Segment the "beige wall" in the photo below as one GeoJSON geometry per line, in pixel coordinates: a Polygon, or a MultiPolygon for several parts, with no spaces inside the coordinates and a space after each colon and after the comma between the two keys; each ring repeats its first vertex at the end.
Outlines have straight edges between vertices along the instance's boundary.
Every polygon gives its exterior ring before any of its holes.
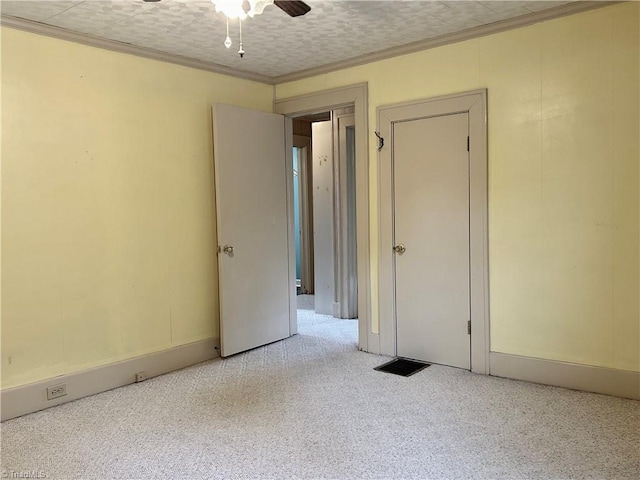
{"type": "MultiPolygon", "coordinates": [[[[636,371],[640,370],[639,260],[639,3],[626,3],[515,30],[276,86],[277,99],[368,81],[370,130],[375,128],[377,106],[487,87],[488,91],[489,159],[489,208],[491,343],[493,351],[636,371]]],[[[370,139],[372,272],[377,272],[377,151],[370,139]]],[[[377,300],[377,280],[374,275],[373,307],[377,300]]],[[[378,315],[374,308],[374,332],[378,315]]]]}
{"type": "MultiPolygon", "coordinates": [[[[273,87],[2,28],[2,388],[8,388],[219,335],[209,104],[217,101],[270,111],[273,87]]],[[[512,31],[277,86],[278,99],[365,81],[369,84],[370,129],[375,128],[377,106],[486,87],[489,93],[491,343],[494,351],[639,371],[639,139],[639,4],[628,3],[512,31]]],[[[370,140],[373,273],[377,268],[377,151],[370,140]]]]}
{"type": "Polygon", "coordinates": [[[215,101],[271,111],[273,87],[261,84],[2,28],[2,387],[11,387],[112,362],[198,340],[218,337],[218,318],[210,106],[215,101]]]}

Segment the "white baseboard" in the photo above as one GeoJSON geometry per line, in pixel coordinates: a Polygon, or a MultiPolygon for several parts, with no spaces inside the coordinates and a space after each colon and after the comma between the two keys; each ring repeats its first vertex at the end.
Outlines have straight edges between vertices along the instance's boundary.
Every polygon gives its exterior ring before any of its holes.
{"type": "Polygon", "coordinates": [[[144,371],[148,378],[160,375],[219,357],[219,339],[209,339],[184,345],[83,371],[55,377],[25,385],[2,390],[0,402],[1,420],[6,420],[119,387],[135,383],[136,373],[144,371]],[[46,388],[63,383],[66,384],[67,395],[51,400],[47,400],[46,388]]]}
{"type": "Polygon", "coordinates": [[[640,399],[640,372],[621,370],[562,362],[501,353],[490,352],[490,375],[579,390],[633,399],[640,399]]]}

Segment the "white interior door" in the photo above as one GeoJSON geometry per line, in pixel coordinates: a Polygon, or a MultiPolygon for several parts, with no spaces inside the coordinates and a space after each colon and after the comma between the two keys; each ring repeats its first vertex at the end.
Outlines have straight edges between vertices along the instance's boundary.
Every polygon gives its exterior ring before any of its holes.
{"type": "Polygon", "coordinates": [[[394,221],[397,352],[399,356],[470,369],[470,337],[466,325],[470,318],[469,235],[469,192],[468,113],[461,113],[395,123],[393,130],[394,221]]]}
{"type": "Polygon", "coordinates": [[[290,333],[290,300],[291,290],[287,198],[288,181],[285,151],[284,116],[217,103],[213,107],[213,125],[216,205],[217,219],[220,312],[221,356],[228,356],[288,337],[290,333]]]}

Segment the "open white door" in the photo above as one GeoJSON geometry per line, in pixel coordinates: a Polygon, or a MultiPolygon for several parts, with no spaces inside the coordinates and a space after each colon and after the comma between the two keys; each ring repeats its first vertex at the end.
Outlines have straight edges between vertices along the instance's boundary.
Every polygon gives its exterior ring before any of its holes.
{"type": "Polygon", "coordinates": [[[285,121],[283,116],[222,104],[213,104],[214,167],[217,221],[221,346],[221,356],[228,356],[285,338],[290,335],[290,265],[287,202],[287,176],[285,156],[285,121]]]}

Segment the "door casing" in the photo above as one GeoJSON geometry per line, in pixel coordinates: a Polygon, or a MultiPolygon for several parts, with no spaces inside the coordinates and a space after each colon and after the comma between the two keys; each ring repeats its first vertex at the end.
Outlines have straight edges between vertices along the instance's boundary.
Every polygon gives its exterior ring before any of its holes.
{"type": "Polygon", "coordinates": [[[351,186],[355,181],[353,174],[349,174],[349,148],[354,146],[348,143],[347,139],[349,128],[353,129],[355,136],[355,118],[353,113],[337,113],[333,111],[332,116],[333,121],[334,155],[334,187],[335,207],[334,230],[336,251],[335,266],[336,304],[338,308],[334,313],[334,317],[345,318],[357,318],[357,296],[356,225],[357,212],[355,208],[355,192],[356,188],[351,186]]]}
{"type": "MultiPolygon", "coordinates": [[[[358,349],[379,354],[379,336],[372,333],[371,316],[371,291],[369,225],[369,178],[368,155],[368,98],[367,83],[353,85],[294,97],[274,100],[274,112],[279,113],[291,118],[328,111],[347,106],[353,105],[355,120],[356,166],[356,202],[357,218],[356,231],[358,248],[357,253],[358,297],[358,349]]],[[[292,144],[286,144],[287,164],[292,164],[292,144]]],[[[290,234],[293,239],[293,211],[290,213],[290,234]]],[[[291,143],[292,131],[288,130],[286,137],[291,143]]],[[[297,331],[297,327],[292,325],[291,332],[297,331]]],[[[291,268],[295,268],[295,257],[293,259],[291,268]]],[[[291,255],[296,255],[292,250],[291,255]]],[[[293,317],[292,322],[297,321],[293,317]]]]}
{"type": "Polygon", "coordinates": [[[313,294],[314,290],[313,233],[313,224],[312,203],[310,199],[312,194],[311,175],[311,160],[312,156],[311,147],[311,138],[299,135],[293,135],[293,146],[300,149],[299,168],[300,189],[299,198],[301,237],[301,291],[305,294],[313,294]]]}
{"type": "Polygon", "coordinates": [[[469,153],[470,247],[471,366],[471,371],[489,374],[489,353],[490,349],[489,326],[488,232],[487,175],[487,90],[483,89],[458,94],[380,107],[376,110],[379,134],[386,141],[378,156],[379,182],[379,285],[380,353],[396,356],[396,335],[394,267],[393,234],[393,171],[392,167],[393,139],[393,123],[398,122],[467,112],[469,116],[470,149],[469,153]]]}

